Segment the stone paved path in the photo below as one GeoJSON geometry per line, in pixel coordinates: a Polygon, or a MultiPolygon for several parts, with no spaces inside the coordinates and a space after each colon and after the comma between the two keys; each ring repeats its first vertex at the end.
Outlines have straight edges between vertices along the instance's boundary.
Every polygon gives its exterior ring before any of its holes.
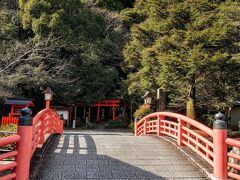
{"type": "Polygon", "coordinates": [[[61,136],[56,136],[52,141],[52,143],[48,149],[44,159],[41,164],[39,172],[37,176],[37,180],[52,180],[89,179],[170,179],[206,179],[204,175],[193,165],[187,160],[185,156],[169,143],[159,138],[149,136],[135,137],[130,133],[121,133],[98,131],[85,131],[80,133],[66,132],[61,136]]]}

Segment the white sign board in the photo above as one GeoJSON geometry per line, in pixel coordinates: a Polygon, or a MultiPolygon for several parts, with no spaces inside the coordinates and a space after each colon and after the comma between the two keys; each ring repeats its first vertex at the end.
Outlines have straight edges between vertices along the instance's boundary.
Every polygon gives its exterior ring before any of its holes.
{"type": "Polygon", "coordinates": [[[57,110],[56,113],[57,111],[58,115],[62,115],[64,119],[64,120],[68,120],[69,116],[69,112],[66,110],[57,110]]]}

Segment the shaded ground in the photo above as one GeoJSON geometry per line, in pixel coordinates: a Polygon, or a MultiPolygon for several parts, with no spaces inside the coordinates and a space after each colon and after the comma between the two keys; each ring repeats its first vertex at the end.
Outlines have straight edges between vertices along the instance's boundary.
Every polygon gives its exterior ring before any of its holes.
{"type": "Polygon", "coordinates": [[[59,180],[78,179],[190,179],[206,179],[204,175],[190,162],[186,158],[183,154],[176,149],[173,145],[159,138],[155,138],[150,136],[134,137],[131,133],[117,132],[91,131],[86,131],[82,132],[67,132],[61,136],[57,136],[53,139],[41,164],[40,169],[37,175],[37,180],[48,180],[55,179],[59,180]]]}

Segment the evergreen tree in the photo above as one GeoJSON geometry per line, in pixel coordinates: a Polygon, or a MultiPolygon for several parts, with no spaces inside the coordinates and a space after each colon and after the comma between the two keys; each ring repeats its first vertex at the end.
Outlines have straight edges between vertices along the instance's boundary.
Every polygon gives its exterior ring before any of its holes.
{"type": "MultiPolygon", "coordinates": [[[[3,43],[7,42],[8,46],[2,47],[0,55],[0,74],[1,88],[5,88],[6,94],[21,95],[29,97],[36,96],[41,93],[43,87],[50,85],[59,99],[53,99],[63,103],[73,103],[79,101],[91,102],[92,100],[103,99],[113,96],[115,91],[116,87],[120,86],[120,81],[116,67],[111,64],[110,60],[116,54],[110,51],[106,51],[110,45],[109,35],[106,22],[103,16],[86,7],[78,0],[63,1],[55,0],[43,0],[39,1],[31,0],[19,0],[19,5],[20,11],[17,7],[16,13],[10,13],[6,14],[4,9],[1,9],[1,17],[3,18],[0,37],[5,39],[1,39],[3,43]]],[[[8,6],[5,6],[8,10],[8,6]]]]}
{"type": "Polygon", "coordinates": [[[133,9],[125,10],[122,17],[124,22],[128,22],[131,26],[131,39],[126,46],[124,51],[126,71],[130,72],[128,79],[130,93],[142,93],[147,90],[155,89],[162,86],[169,90],[170,106],[182,108],[185,103],[188,116],[195,118],[195,110],[196,106],[201,108],[208,107],[219,109],[223,109],[230,106],[234,100],[238,97],[239,91],[239,74],[240,70],[239,57],[240,30],[239,23],[240,6],[239,2],[231,0],[223,1],[195,0],[197,1],[186,0],[182,1],[176,0],[171,1],[157,0],[151,0],[147,1],[137,0],[133,9]],[[139,23],[139,17],[146,17],[141,19],[139,23]]]}

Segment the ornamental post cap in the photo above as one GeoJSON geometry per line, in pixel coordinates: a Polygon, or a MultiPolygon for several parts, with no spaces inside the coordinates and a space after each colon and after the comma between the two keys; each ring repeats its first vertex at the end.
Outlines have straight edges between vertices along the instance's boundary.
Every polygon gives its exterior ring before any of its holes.
{"type": "Polygon", "coordinates": [[[21,114],[23,114],[19,117],[18,126],[32,126],[32,116],[31,118],[32,111],[31,109],[26,107],[26,108],[21,109],[21,114]]]}
{"type": "Polygon", "coordinates": [[[214,116],[216,120],[220,120],[224,121],[225,119],[225,115],[223,113],[219,112],[214,116]]]}
{"type": "Polygon", "coordinates": [[[32,114],[32,110],[31,109],[26,107],[26,108],[21,109],[21,111],[20,111],[23,117],[24,116],[31,116],[32,114]]]}
{"type": "Polygon", "coordinates": [[[216,121],[213,122],[213,128],[216,129],[223,130],[227,129],[227,123],[225,121],[225,115],[220,112],[218,112],[215,116],[216,121]]]}

